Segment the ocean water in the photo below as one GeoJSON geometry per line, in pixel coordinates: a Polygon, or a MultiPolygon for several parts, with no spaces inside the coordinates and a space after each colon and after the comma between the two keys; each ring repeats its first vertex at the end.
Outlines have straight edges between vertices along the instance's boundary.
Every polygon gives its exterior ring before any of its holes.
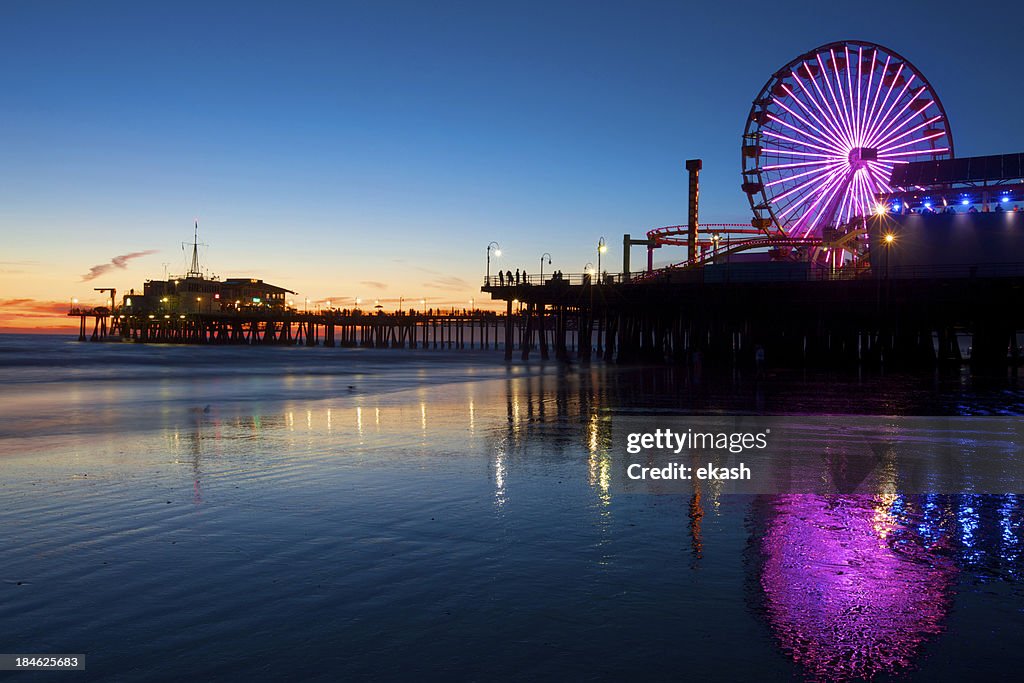
{"type": "Polygon", "coordinates": [[[894,490],[843,495],[727,495],[710,487],[685,495],[624,495],[611,484],[620,461],[610,437],[617,419],[647,415],[1022,415],[1024,392],[1013,376],[979,379],[962,372],[920,375],[771,373],[760,381],[730,372],[693,376],[682,369],[504,363],[496,352],[297,348],[184,347],[79,343],[68,337],[0,337],[0,653],[85,653],[85,673],[18,674],[34,680],[314,680],[450,678],[487,680],[564,679],[856,680],[1000,678],[1024,663],[1024,567],[1021,499],[1014,495],[916,495],[894,490]]]}

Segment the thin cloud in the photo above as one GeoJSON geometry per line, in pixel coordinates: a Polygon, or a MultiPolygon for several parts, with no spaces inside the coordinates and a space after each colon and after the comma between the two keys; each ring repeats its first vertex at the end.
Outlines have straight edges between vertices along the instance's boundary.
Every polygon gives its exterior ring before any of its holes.
{"type": "Polygon", "coordinates": [[[126,269],[129,261],[133,259],[157,253],[157,250],[144,250],[146,251],[134,252],[113,257],[110,262],[93,266],[90,268],[89,272],[82,276],[82,281],[90,281],[102,276],[114,269],[126,269]]]}
{"type": "Polygon", "coordinates": [[[373,289],[377,289],[382,290],[387,289],[387,284],[382,282],[369,280],[367,281],[361,281],[360,284],[366,287],[373,289]]]}
{"type": "Polygon", "coordinates": [[[454,276],[445,276],[439,277],[424,283],[424,287],[443,290],[467,290],[470,286],[464,279],[454,276]]]}
{"type": "Polygon", "coordinates": [[[67,314],[70,305],[68,301],[55,301],[39,300],[28,298],[13,298],[9,299],[0,299],[0,312],[21,317],[44,317],[63,316],[67,314]]]}

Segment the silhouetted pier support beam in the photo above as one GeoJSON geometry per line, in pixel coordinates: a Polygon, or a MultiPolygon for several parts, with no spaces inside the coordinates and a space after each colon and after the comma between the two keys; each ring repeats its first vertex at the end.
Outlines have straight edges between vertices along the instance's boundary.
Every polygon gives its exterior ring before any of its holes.
{"type": "Polygon", "coordinates": [[[653,270],[653,250],[660,247],[655,240],[645,239],[632,239],[630,234],[623,234],[623,265],[622,269],[624,278],[628,280],[631,274],[631,263],[630,250],[632,246],[646,246],[648,250],[648,271],[653,270]]]}
{"type": "Polygon", "coordinates": [[[692,261],[696,259],[697,240],[699,225],[699,173],[702,168],[702,159],[691,159],[686,161],[685,166],[689,176],[688,201],[688,259],[692,261]]]}
{"type": "Polygon", "coordinates": [[[538,315],[539,346],[542,360],[549,360],[549,351],[546,336],[546,330],[545,319],[546,309],[545,305],[542,303],[537,305],[538,315]]]}
{"type": "Polygon", "coordinates": [[[536,304],[527,304],[527,311],[525,328],[521,342],[521,359],[525,361],[529,359],[529,354],[532,347],[533,341],[534,325],[533,320],[536,304]]]}
{"type": "Polygon", "coordinates": [[[555,328],[555,338],[554,342],[556,359],[564,361],[568,359],[566,310],[565,306],[558,306],[556,315],[555,328]]]}
{"type": "Polygon", "coordinates": [[[1010,349],[1016,347],[1016,336],[1013,331],[994,321],[988,321],[987,325],[981,326],[972,336],[970,362],[973,369],[984,371],[1006,369],[1010,349]]]}
{"type": "Polygon", "coordinates": [[[505,320],[505,339],[504,356],[506,361],[511,361],[513,352],[513,304],[511,299],[506,302],[507,304],[505,320]]]}

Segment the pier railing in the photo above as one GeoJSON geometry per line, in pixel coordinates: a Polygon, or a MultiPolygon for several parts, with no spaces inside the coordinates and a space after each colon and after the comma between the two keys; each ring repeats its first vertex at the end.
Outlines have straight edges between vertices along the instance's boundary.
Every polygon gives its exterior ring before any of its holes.
{"type": "Polygon", "coordinates": [[[519,278],[513,273],[512,277],[493,275],[484,278],[483,287],[550,286],[579,286],[589,284],[619,284],[630,281],[630,278],[620,273],[612,273],[604,272],[600,280],[596,272],[590,273],[560,274],[560,276],[533,274],[526,275],[520,274],[519,278]]]}

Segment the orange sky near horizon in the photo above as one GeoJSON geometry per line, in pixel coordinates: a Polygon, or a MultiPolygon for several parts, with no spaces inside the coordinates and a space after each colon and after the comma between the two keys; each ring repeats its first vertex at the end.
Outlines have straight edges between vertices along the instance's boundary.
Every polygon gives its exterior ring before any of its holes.
{"type": "MultiPolygon", "coordinates": [[[[102,263],[101,257],[73,257],[70,253],[49,262],[29,258],[16,261],[0,262],[0,333],[60,333],[77,331],[78,319],[66,316],[75,299],[83,305],[103,305],[109,302],[109,293],[95,291],[95,287],[116,287],[118,303],[132,289],[140,291],[146,279],[163,279],[165,266],[170,277],[185,271],[184,258],[180,252],[170,257],[154,249],[115,255],[102,263]],[[172,258],[183,265],[168,263],[172,258]],[[69,278],[68,271],[79,275],[69,278]]],[[[355,283],[344,286],[313,283],[312,275],[326,280],[323,266],[308,269],[303,275],[294,278],[291,268],[234,268],[226,273],[208,272],[219,277],[256,277],[297,292],[291,299],[300,310],[308,299],[310,308],[329,303],[336,308],[354,308],[358,297],[362,309],[372,308],[378,302],[387,310],[419,308],[424,298],[427,308],[473,307],[496,311],[501,306],[479,291],[478,278],[469,273],[462,277],[419,265],[403,268],[392,265],[389,275],[405,270],[401,281],[371,279],[372,267],[363,266],[343,280],[360,277],[355,283]],[[407,297],[402,290],[417,292],[407,297]]],[[[201,253],[201,268],[206,271],[205,253],[201,253]]],[[[492,260],[493,272],[497,272],[498,257],[492,260]]],[[[78,252],[91,251],[86,246],[78,252]]]]}

